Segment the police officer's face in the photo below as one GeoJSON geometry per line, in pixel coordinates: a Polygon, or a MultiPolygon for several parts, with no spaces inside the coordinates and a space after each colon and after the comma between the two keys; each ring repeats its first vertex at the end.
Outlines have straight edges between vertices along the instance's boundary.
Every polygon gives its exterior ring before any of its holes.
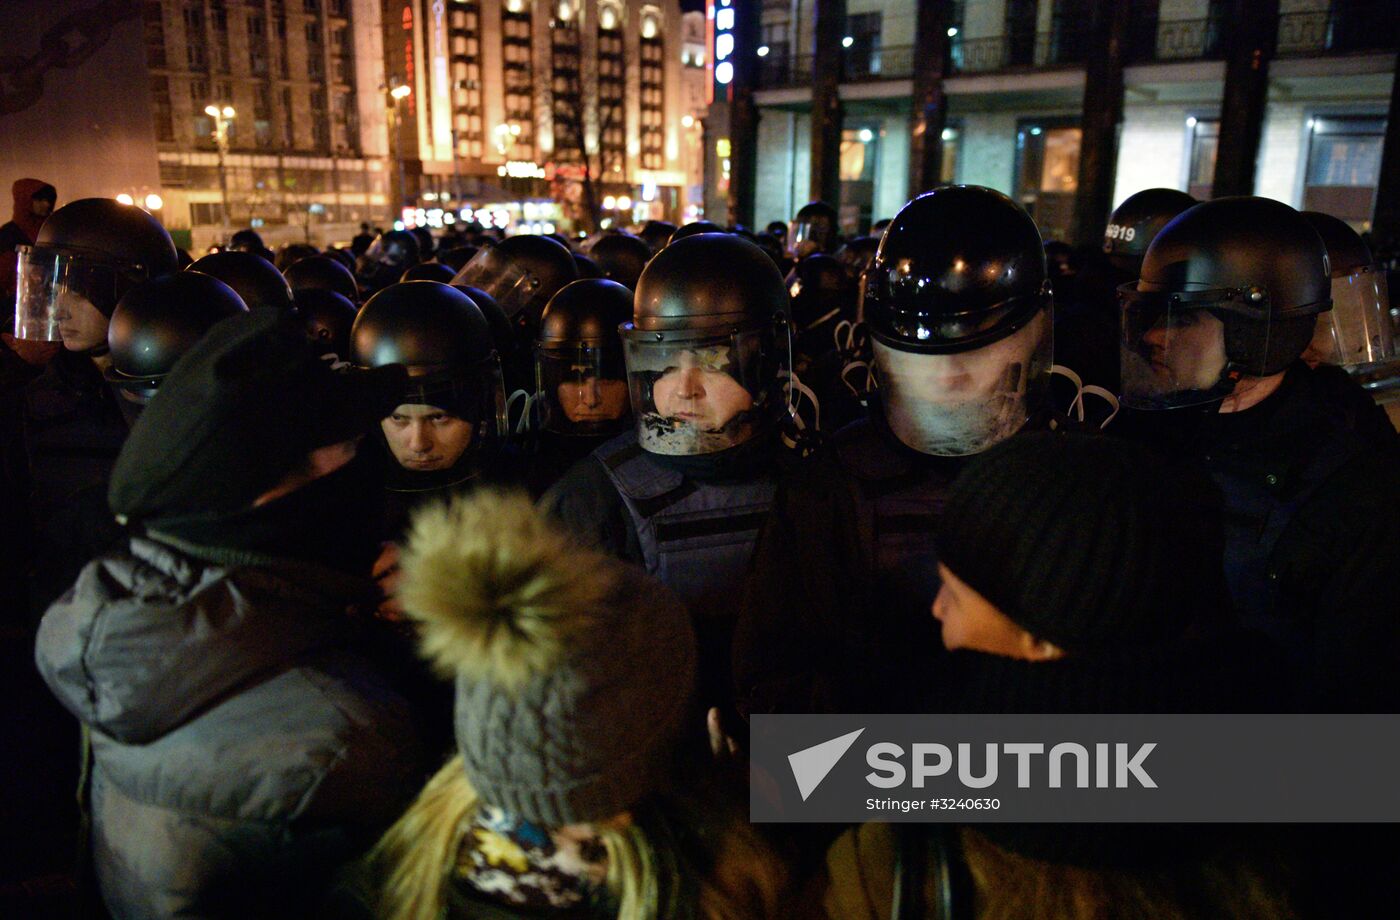
{"type": "Polygon", "coordinates": [[[87,299],[74,291],[64,291],[59,298],[58,308],[59,330],[64,348],[73,352],[84,352],[101,346],[106,343],[109,320],[87,299]]]}
{"type": "Polygon", "coordinates": [[[740,413],[753,407],[753,397],[735,380],[723,371],[700,366],[691,352],[683,352],[678,359],[677,365],[668,369],[653,385],[653,399],[658,413],[670,419],[704,430],[718,430],[740,413]]]}
{"type": "Polygon", "coordinates": [[[940,563],[938,569],[943,583],[932,605],[932,614],[941,623],[943,643],[948,650],[965,649],[1025,660],[1049,660],[1062,657],[1063,652],[1051,643],[1038,640],[1004,614],[993,604],[940,563]]]}
{"type": "Polygon", "coordinates": [[[626,413],[628,406],[628,391],[626,381],[587,376],[559,383],[556,392],[560,407],[568,420],[576,423],[618,420],[626,413]]]}
{"type": "Polygon", "coordinates": [[[409,470],[426,472],[447,469],[454,465],[471,444],[473,433],[472,424],[437,407],[423,404],[404,404],[397,407],[389,417],[382,420],[381,427],[391,452],[400,465],[409,470]]]}
{"type": "Polygon", "coordinates": [[[1163,383],[1165,391],[1191,389],[1207,390],[1216,385],[1227,363],[1224,339],[1224,323],[1206,310],[1191,310],[1161,320],[1144,334],[1143,341],[1149,348],[1148,358],[1153,372],[1163,383]]]}

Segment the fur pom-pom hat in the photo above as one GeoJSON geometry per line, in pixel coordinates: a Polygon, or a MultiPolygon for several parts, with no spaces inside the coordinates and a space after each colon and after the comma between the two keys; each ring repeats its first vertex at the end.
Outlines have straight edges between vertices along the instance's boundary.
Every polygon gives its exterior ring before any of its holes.
{"type": "Polygon", "coordinates": [[[456,680],[455,735],[467,774],[482,800],[546,827],[603,820],[638,804],[664,780],[691,706],[697,667],[696,641],[684,606],[661,585],[638,570],[578,545],[522,495],[480,492],[422,509],[414,518],[403,556],[400,596],[407,613],[421,624],[421,651],[441,673],[456,680]]]}

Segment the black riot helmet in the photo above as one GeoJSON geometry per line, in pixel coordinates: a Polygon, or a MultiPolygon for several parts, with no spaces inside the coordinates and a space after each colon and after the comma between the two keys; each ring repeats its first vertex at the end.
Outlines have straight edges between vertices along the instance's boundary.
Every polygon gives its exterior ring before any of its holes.
{"type": "Polygon", "coordinates": [[[838,216],[835,208],[823,201],[813,201],[800,208],[794,218],[788,240],[789,247],[795,257],[799,259],[818,252],[829,253],[836,249],[838,233],[838,216]]]}
{"type": "Polygon", "coordinates": [[[305,259],[317,256],[322,254],[317,247],[308,243],[288,243],[281,247],[272,261],[279,271],[284,271],[292,265],[305,259]]]}
{"type": "Polygon", "coordinates": [[[1320,318],[1308,358],[1354,369],[1365,369],[1393,358],[1397,353],[1395,332],[1391,323],[1387,273],[1373,263],[1372,255],[1364,240],[1347,223],[1331,215],[1306,211],[1301,214],[1319,234],[1326,248],[1330,267],[1332,310],[1320,318]]]}
{"type": "Polygon", "coordinates": [[[620,327],[633,316],[633,293],[623,285],[604,279],[581,279],[562,288],[547,305],[535,346],[536,391],[542,407],[543,428],[565,435],[617,434],[632,425],[620,327]]]}
{"type": "Polygon", "coordinates": [[[464,244],[441,250],[436,254],[437,261],[450,267],[455,271],[460,271],[478,251],[478,246],[464,244]]]}
{"type": "Polygon", "coordinates": [[[580,253],[573,253],[573,255],[579,279],[599,279],[603,277],[602,270],[598,263],[589,257],[580,253]]]}
{"type": "Polygon", "coordinates": [[[854,315],[855,285],[843,264],[832,256],[816,254],[799,261],[785,280],[791,302],[791,318],[795,331],[800,334],[842,317],[850,318],[854,315]]]}
{"type": "Polygon", "coordinates": [[[701,220],[688,223],[676,229],[667,242],[668,246],[682,239],[691,236],[708,233],[726,233],[725,228],[708,221],[701,220]]]}
{"type": "Polygon", "coordinates": [[[272,308],[283,314],[290,314],[294,308],[291,288],[287,280],[272,263],[249,252],[229,250],[207,255],[194,262],[186,271],[196,271],[217,278],[237,292],[249,309],[272,308]]]}
{"type": "Polygon", "coordinates": [[[488,293],[513,321],[525,321],[533,330],[545,306],[558,290],[578,277],[577,266],[569,250],[554,240],[535,235],[519,235],[510,237],[496,245],[480,250],[452,281],[454,285],[480,288],[488,293]]]}
{"type": "Polygon", "coordinates": [[[136,283],[178,271],[177,249],[163,226],[147,212],[111,199],[89,198],[76,200],[54,211],[45,221],[33,245],[18,249],[16,317],[16,338],[58,342],[60,304],[71,295],[84,299],[109,318],[123,295],[136,283]]]}
{"type": "Polygon", "coordinates": [[[406,270],[420,261],[420,247],[417,239],[412,233],[402,230],[389,230],[379,235],[365,252],[357,258],[355,273],[362,291],[366,293],[378,290],[398,280],[406,270]]]}
{"type": "Polygon", "coordinates": [[[435,262],[422,262],[406,270],[400,280],[405,281],[424,280],[447,284],[451,283],[456,273],[451,267],[435,262]]]}
{"type": "Polygon", "coordinates": [[[874,260],[880,241],[877,236],[861,236],[846,241],[836,253],[836,257],[846,269],[852,281],[858,280],[874,260]]]}
{"type": "Polygon", "coordinates": [[[105,375],[122,396],[124,414],[132,414],[131,406],[142,406],[148,402],[178,359],[218,321],[249,309],[232,288],[212,276],[191,270],[162,276],[139,284],[129,290],[117,305],[108,328],[108,343],[112,362],[105,375]]]}
{"type": "Polygon", "coordinates": [[[336,292],[354,303],[359,303],[359,290],[353,274],[342,262],[329,256],[318,255],[295,263],[287,268],[283,274],[294,293],[304,289],[318,289],[336,292]]]}
{"type": "Polygon", "coordinates": [[[780,274],[767,255],[753,243],[732,234],[701,234],[676,241],[651,260],[640,278],[634,300],[633,320],[621,329],[639,446],[652,453],[672,455],[712,454],[750,440],[773,425],[784,409],[785,369],[790,366],[787,327],[788,296],[780,274]]]}
{"type": "Polygon", "coordinates": [[[272,251],[266,247],[262,238],[255,230],[245,228],[234,233],[230,239],[227,250],[246,252],[253,254],[265,259],[270,263],[274,262],[275,257],[272,251]]]}
{"type": "Polygon", "coordinates": [[[666,246],[677,229],[676,225],[666,221],[656,220],[648,220],[637,234],[649,247],[653,255],[658,252],[666,246]]]}
{"type": "Polygon", "coordinates": [[[945,186],[916,197],[901,209],[886,232],[867,273],[863,310],[873,338],[892,348],[921,353],[946,353],[975,349],[1013,333],[1050,303],[1046,264],[1042,240],[1033,220],[1021,207],[1000,192],[977,186],[945,186]]]}
{"type": "Polygon", "coordinates": [[[1154,239],[1142,261],[1140,281],[1119,288],[1123,314],[1123,403],[1136,408],[1159,409],[1218,401],[1229,394],[1242,376],[1265,377],[1281,372],[1302,354],[1314,335],[1317,315],[1332,308],[1326,246],[1306,218],[1284,203],[1257,197],[1228,197],[1196,205],[1169,223],[1154,239]]]}
{"type": "Polygon", "coordinates": [[[370,368],[402,363],[408,368],[409,382],[402,403],[436,406],[472,424],[484,437],[473,437],[472,452],[487,438],[505,436],[505,404],[496,349],[489,326],[479,307],[464,293],[451,286],[428,280],[396,283],[375,294],[361,308],[351,329],[351,352],[353,365],[370,368]]]}
{"type": "Polygon", "coordinates": [[[589,252],[590,257],[598,264],[605,278],[623,285],[633,291],[642,272],[652,255],[651,250],[643,240],[630,234],[617,233],[603,236],[595,242],[589,252]]]}
{"type": "Polygon", "coordinates": [[[348,360],[350,349],[350,332],[357,313],[355,305],[347,298],[336,291],[315,287],[295,289],[294,301],[308,341],[317,357],[333,356],[337,360],[348,360]]]}
{"type": "Polygon", "coordinates": [[[1165,188],[1150,188],[1135,193],[1123,201],[1111,214],[1104,236],[1103,250],[1116,269],[1137,276],[1143,257],[1155,236],[1175,217],[1198,203],[1191,195],[1175,189],[1165,188]]]}
{"type": "Polygon", "coordinates": [[[413,234],[418,243],[419,260],[425,261],[433,257],[436,249],[435,241],[429,228],[420,226],[412,228],[409,232],[413,234]]]}
{"type": "Polygon", "coordinates": [[[1021,207],[1000,192],[977,186],[944,186],[914,198],[893,219],[866,274],[863,311],[870,334],[883,418],[899,440],[919,452],[939,456],[962,456],[980,452],[1017,432],[1045,400],[1053,361],[1051,299],[1042,239],[1032,219],[1021,207]]]}

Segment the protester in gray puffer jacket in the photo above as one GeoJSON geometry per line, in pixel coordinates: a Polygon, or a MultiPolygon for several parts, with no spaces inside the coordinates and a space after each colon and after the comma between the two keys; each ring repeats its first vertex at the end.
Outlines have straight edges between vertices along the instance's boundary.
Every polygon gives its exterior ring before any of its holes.
{"type": "Polygon", "coordinates": [[[347,611],[376,602],[376,586],[363,575],[374,557],[377,515],[363,503],[381,493],[356,455],[357,437],[379,418],[402,384],[401,369],[343,378],[305,355],[304,345],[280,330],[273,315],[244,314],[219,324],[181,360],[137,424],[119,458],[109,493],[112,509],[143,533],[91,563],[43,619],[37,646],[38,667],[59,700],[82,721],[91,738],[92,855],[104,902],[115,918],[306,916],[339,866],[375,839],[421,782],[421,754],[407,704],[361,650],[365,637],[347,611]]]}

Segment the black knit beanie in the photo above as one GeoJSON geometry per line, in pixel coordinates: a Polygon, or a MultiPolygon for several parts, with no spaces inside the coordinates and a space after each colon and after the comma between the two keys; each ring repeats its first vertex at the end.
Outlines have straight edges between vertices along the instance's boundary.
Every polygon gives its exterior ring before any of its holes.
{"type": "Polygon", "coordinates": [[[212,327],[176,364],[133,428],[117,460],[109,486],[111,510],[137,523],[190,517],[215,518],[250,508],[254,501],[302,463],[311,450],[368,433],[397,404],[407,377],[399,364],[348,374],[336,373],[306,349],[304,336],[284,323],[275,311],[261,310],[231,316],[212,327]]]}
{"type": "Polygon", "coordinates": [[[1139,644],[1181,636],[1200,616],[1216,617],[1229,606],[1223,573],[1223,540],[1218,491],[1203,473],[1176,468],[1142,446],[1106,436],[1063,432],[1033,432],[1015,436],[970,461],[952,486],[940,527],[939,558],[951,571],[1027,631],[1071,651],[1139,644]]]}

